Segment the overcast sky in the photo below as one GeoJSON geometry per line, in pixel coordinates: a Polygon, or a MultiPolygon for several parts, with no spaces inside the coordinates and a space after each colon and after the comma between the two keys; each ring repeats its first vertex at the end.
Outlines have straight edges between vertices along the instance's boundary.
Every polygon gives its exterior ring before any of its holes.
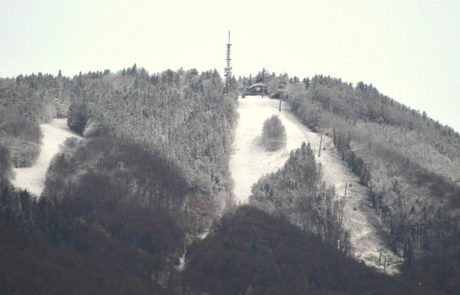
{"type": "Polygon", "coordinates": [[[304,77],[319,74],[331,75],[353,83],[360,81],[373,84],[383,93],[418,110],[425,110],[432,117],[460,131],[460,1],[417,1],[342,1],[293,1],[243,1],[189,0],[111,1],[86,0],[80,1],[46,0],[36,1],[0,0],[0,77],[7,77],[40,72],[56,74],[61,68],[64,75],[71,76],[81,71],[110,69],[116,71],[136,63],[151,72],[180,68],[215,69],[222,73],[225,65],[225,47],[228,29],[232,32],[232,55],[235,76],[255,73],[265,66],[269,71],[304,77]]]}

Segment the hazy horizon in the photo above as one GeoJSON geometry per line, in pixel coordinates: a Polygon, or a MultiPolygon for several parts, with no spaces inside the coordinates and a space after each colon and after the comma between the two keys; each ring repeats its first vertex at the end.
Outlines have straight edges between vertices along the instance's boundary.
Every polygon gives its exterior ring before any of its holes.
{"type": "Polygon", "coordinates": [[[414,109],[427,112],[429,116],[460,131],[458,88],[460,61],[460,40],[458,36],[460,25],[460,4],[455,1],[384,1],[329,1],[320,3],[309,1],[286,1],[276,5],[267,1],[233,1],[229,3],[214,1],[130,1],[88,1],[68,2],[53,0],[39,1],[0,1],[0,30],[3,40],[0,50],[0,78],[40,72],[55,74],[61,69],[64,75],[71,76],[83,72],[108,69],[118,71],[135,63],[152,73],[167,69],[194,68],[201,70],[217,69],[222,75],[225,64],[225,45],[228,31],[232,32],[232,57],[235,76],[254,74],[263,68],[276,73],[287,73],[291,76],[311,77],[317,74],[329,75],[355,84],[359,81],[374,85],[381,92],[414,109]]]}

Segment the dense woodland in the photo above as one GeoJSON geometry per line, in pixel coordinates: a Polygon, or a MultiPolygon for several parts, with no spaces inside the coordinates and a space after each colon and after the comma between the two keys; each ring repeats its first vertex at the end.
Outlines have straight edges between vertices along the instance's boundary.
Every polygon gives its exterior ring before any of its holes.
{"type": "Polygon", "coordinates": [[[314,234],[347,254],[349,247],[348,234],[343,227],[343,201],[336,200],[334,187],[327,187],[322,178],[321,164],[317,164],[310,146],[304,143],[299,149],[291,152],[290,157],[283,168],[260,179],[252,188],[252,194],[250,198],[250,204],[266,212],[276,216],[282,216],[301,228],[306,232],[314,234]]]}
{"type": "MultiPolygon", "coordinates": [[[[182,198],[175,206],[193,212],[202,224],[198,227],[209,227],[212,220],[221,212],[227,202],[231,202],[230,192],[231,188],[228,165],[233,123],[235,119],[234,108],[235,93],[229,91],[224,96],[223,91],[224,85],[218,73],[214,71],[199,73],[195,70],[166,71],[158,74],[149,75],[144,69],[138,69],[135,65],[118,74],[96,73],[75,77],[75,90],[71,99],[68,122],[71,129],[85,136],[90,143],[93,137],[110,136],[122,144],[131,143],[160,156],[172,166],[183,179],[186,193],[177,198],[182,198]]],[[[142,194],[144,199],[161,198],[156,191],[148,188],[148,179],[138,171],[137,175],[143,179],[134,181],[135,190],[142,194]]],[[[99,158],[105,158],[105,148],[100,148],[98,153],[87,153],[86,162],[97,163],[99,158]]],[[[170,182],[170,187],[174,187],[179,180],[168,177],[164,180],[170,182]]],[[[112,165],[124,165],[127,161],[120,161],[114,156],[112,165]]],[[[132,152],[129,158],[139,163],[143,162],[141,154],[136,161],[132,152]]],[[[126,174],[132,175],[136,169],[131,169],[126,174]]],[[[161,173],[161,168],[157,167],[157,174],[161,173]]],[[[151,165],[145,169],[154,169],[151,165]]],[[[171,197],[165,200],[173,202],[171,197]]],[[[129,153],[128,147],[125,152],[129,153]]]]}
{"type": "Polygon", "coordinates": [[[451,129],[380,94],[373,86],[360,83],[356,86],[328,77],[318,76],[308,79],[271,74],[264,70],[253,77],[231,80],[227,89],[217,71],[178,70],[152,74],[134,65],[115,74],[109,71],[80,74],[72,78],[40,74],[0,80],[0,262],[0,287],[9,294],[63,294],[287,294],[454,294],[460,287],[459,210],[460,200],[460,136],[451,129]],[[354,261],[347,256],[348,239],[341,222],[341,203],[334,200],[335,192],[321,181],[321,167],[316,163],[310,147],[306,144],[294,151],[285,166],[277,172],[263,177],[253,188],[250,206],[232,210],[231,183],[228,166],[235,114],[236,89],[254,82],[267,82],[269,93],[287,100],[293,111],[310,129],[332,135],[338,152],[371,191],[369,201],[391,232],[391,246],[405,256],[407,262],[400,278],[390,278],[354,261]],[[62,152],[54,158],[47,174],[45,191],[40,199],[14,189],[9,182],[13,167],[30,166],[38,154],[41,134],[38,125],[54,117],[67,117],[69,128],[83,136],[82,140],[68,140],[62,152]],[[181,273],[176,267],[186,248],[185,270],[181,273]],[[197,241],[197,236],[209,230],[209,236],[197,241]]]}
{"type": "MultiPolygon", "coordinates": [[[[230,88],[224,93],[224,84],[216,71],[199,73],[195,70],[168,71],[151,75],[135,66],[114,74],[107,71],[77,75],[71,79],[62,76],[38,75],[2,80],[2,103],[6,111],[17,115],[11,119],[2,117],[5,122],[1,127],[9,136],[2,136],[6,143],[1,145],[1,220],[5,220],[5,228],[10,232],[16,230],[22,240],[24,230],[31,235],[31,240],[38,239],[40,247],[62,247],[74,257],[69,261],[82,264],[82,272],[93,272],[93,268],[99,268],[105,260],[93,261],[101,251],[109,257],[120,251],[121,255],[116,261],[116,267],[120,268],[117,278],[122,282],[128,279],[122,277],[123,272],[131,272],[135,279],[147,284],[145,291],[160,284],[164,288],[174,281],[175,267],[187,244],[197,235],[209,228],[213,220],[221,214],[224,206],[232,203],[228,166],[236,94],[230,88]],[[47,175],[45,191],[38,202],[26,192],[15,191],[9,183],[11,168],[17,165],[12,156],[16,150],[6,140],[28,138],[29,125],[39,130],[38,124],[57,116],[67,116],[69,128],[84,136],[83,140],[68,140],[62,153],[53,160],[47,175]],[[139,253],[146,257],[145,264],[138,264],[139,253]],[[33,108],[29,100],[37,104],[33,108]]],[[[54,270],[63,260],[60,253],[49,263],[56,263],[49,270],[43,265],[44,277],[53,275],[54,270]]],[[[44,292],[56,293],[55,286],[37,285],[44,292]]],[[[138,294],[133,283],[124,288],[133,294],[138,294]]],[[[120,284],[111,281],[113,289],[120,284]]],[[[29,251],[43,251],[37,247],[29,251]]],[[[10,247],[16,247],[12,238],[10,247]]],[[[13,290],[19,295],[22,289],[13,290]]],[[[98,293],[90,288],[90,294],[98,293]]]]}
{"type": "MultiPolygon", "coordinates": [[[[158,252],[142,251],[140,247],[134,247],[131,242],[113,237],[98,223],[75,217],[74,208],[78,205],[67,202],[63,204],[43,198],[38,201],[26,192],[15,192],[10,186],[2,186],[0,196],[0,257],[2,262],[0,266],[0,284],[3,294],[30,294],[31,290],[36,294],[138,294],[165,293],[157,282],[161,281],[158,277],[166,260],[165,251],[171,245],[162,245],[158,252]]],[[[166,230],[155,232],[151,239],[158,239],[169,241],[177,239],[177,233],[173,232],[173,222],[170,223],[172,233],[166,230]]],[[[149,221],[146,226],[164,218],[160,215],[149,221]]],[[[158,227],[153,227],[148,231],[153,232],[158,227]]],[[[142,214],[131,210],[130,214],[142,214]]]]}
{"type": "Polygon", "coordinates": [[[242,206],[235,211],[225,215],[207,239],[194,243],[189,249],[189,260],[183,279],[186,286],[193,286],[195,291],[186,294],[244,294],[373,294],[438,294],[429,287],[407,282],[378,273],[355,261],[331,245],[325,243],[317,236],[302,231],[285,219],[272,216],[251,206],[242,206]]]}

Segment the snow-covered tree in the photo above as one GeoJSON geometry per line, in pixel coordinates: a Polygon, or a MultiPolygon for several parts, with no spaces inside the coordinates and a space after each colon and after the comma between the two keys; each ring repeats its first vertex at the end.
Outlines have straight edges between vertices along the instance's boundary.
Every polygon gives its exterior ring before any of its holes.
{"type": "Polygon", "coordinates": [[[277,150],[284,146],[286,142],[286,133],[285,128],[278,116],[274,115],[265,121],[263,126],[261,140],[261,144],[268,150],[272,151],[277,150]]]}

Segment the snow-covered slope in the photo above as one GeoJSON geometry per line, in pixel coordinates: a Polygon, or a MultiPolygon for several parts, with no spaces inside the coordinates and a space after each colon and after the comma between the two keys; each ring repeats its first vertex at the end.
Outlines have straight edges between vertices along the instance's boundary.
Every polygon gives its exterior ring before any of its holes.
{"type": "MultiPolygon", "coordinates": [[[[233,151],[230,161],[230,170],[235,183],[234,192],[238,204],[246,204],[251,193],[251,186],[262,176],[267,173],[273,172],[282,167],[287,160],[291,150],[299,148],[302,142],[310,143],[317,156],[320,140],[320,135],[309,130],[288,110],[288,106],[283,103],[281,113],[278,109],[279,101],[258,96],[248,96],[244,98],[239,98],[238,107],[239,118],[236,126],[233,151]],[[285,147],[277,151],[269,152],[260,147],[257,142],[262,130],[263,124],[266,119],[275,114],[279,116],[286,129],[287,141],[285,147]]],[[[381,236],[384,232],[381,222],[375,215],[374,211],[367,204],[368,189],[360,185],[357,178],[335,152],[331,138],[323,135],[323,146],[327,149],[321,151],[321,155],[318,159],[323,167],[324,179],[328,185],[335,185],[338,199],[343,197],[346,183],[349,185],[345,199],[344,216],[345,227],[350,233],[350,239],[356,259],[362,260],[368,265],[383,269],[383,265],[379,262],[380,252],[382,252],[381,263],[386,258],[389,265],[386,270],[390,273],[394,273],[398,271],[391,266],[401,262],[401,259],[384,246],[381,236]]]]}
{"type": "Polygon", "coordinates": [[[12,181],[13,185],[19,188],[27,190],[37,196],[40,196],[44,188],[44,184],[47,170],[54,155],[59,152],[61,144],[69,137],[77,137],[79,136],[69,130],[66,123],[66,119],[53,119],[50,123],[42,124],[40,126],[43,136],[38,159],[31,167],[23,168],[14,168],[15,176],[12,181]]]}

